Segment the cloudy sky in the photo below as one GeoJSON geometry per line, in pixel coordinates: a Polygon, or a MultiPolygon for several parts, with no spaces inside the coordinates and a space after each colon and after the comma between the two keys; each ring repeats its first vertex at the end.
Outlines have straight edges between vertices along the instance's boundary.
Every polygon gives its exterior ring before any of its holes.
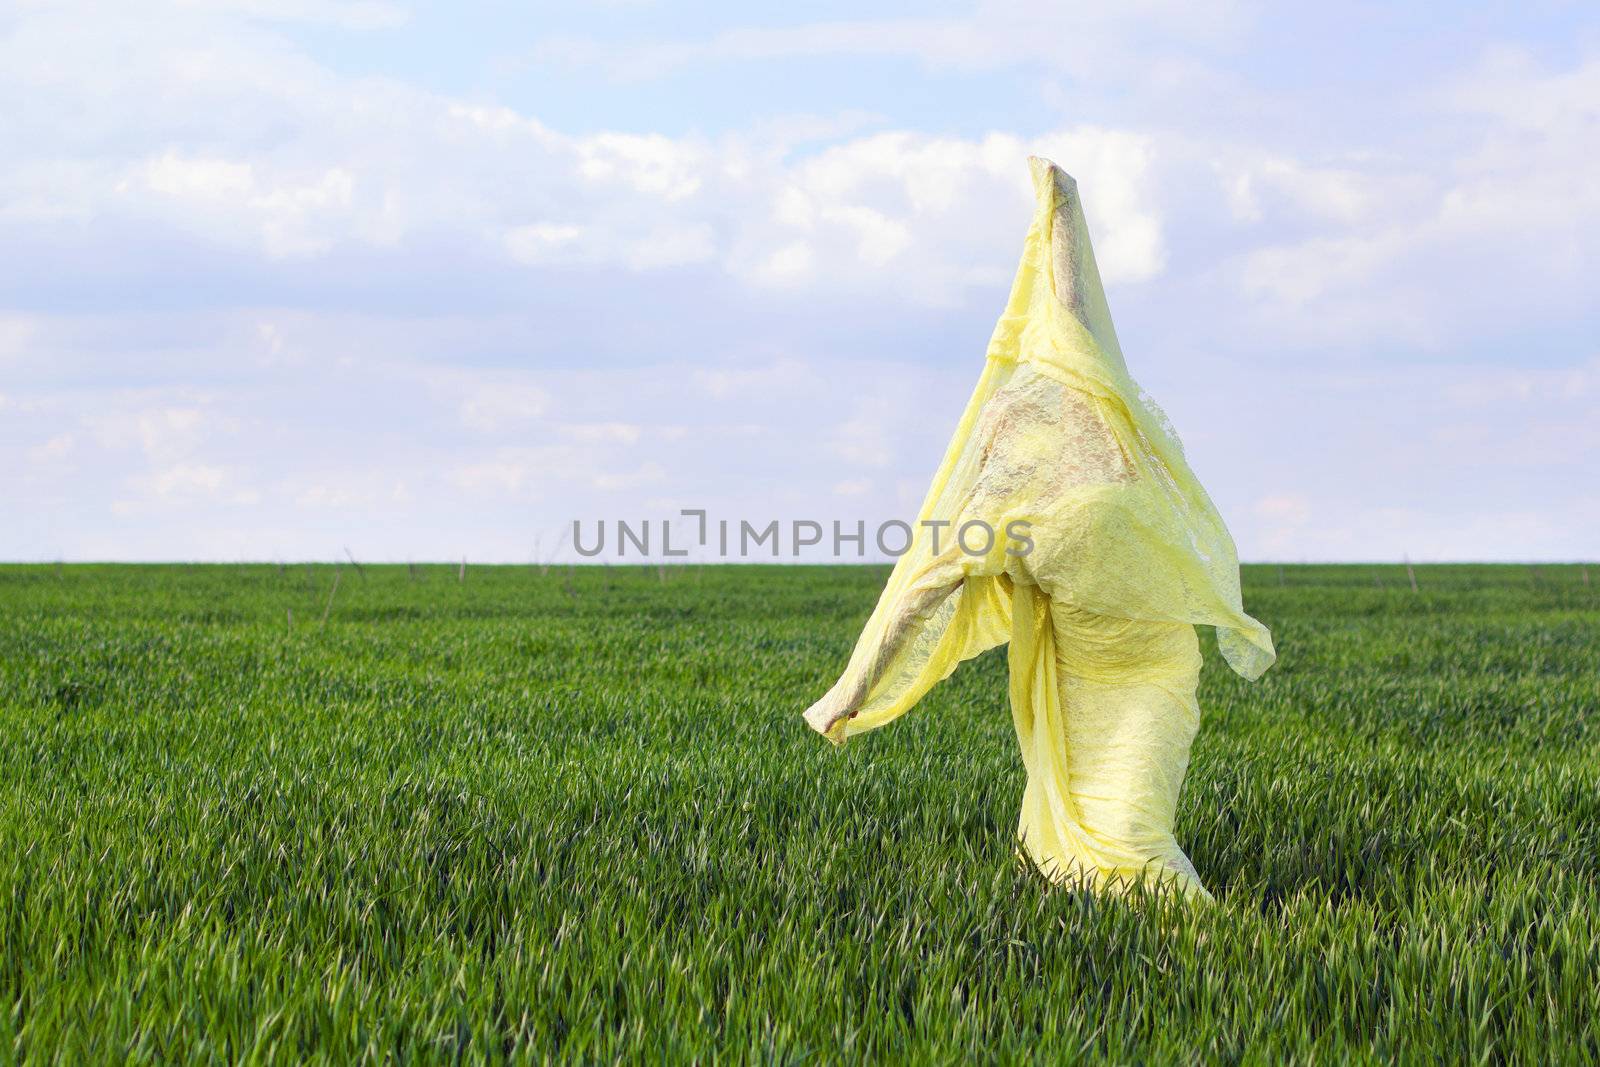
{"type": "Polygon", "coordinates": [[[1247,560],[1596,559],[1600,550],[1600,303],[1594,278],[1600,230],[1600,17],[1588,2],[1290,5],[1200,0],[1099,3],[420,3],[229,0],[129,3],[0,2],[0,559],[64,559],[529,559],[570,556],[571,520],[662,518],[689,506],[729,520],[909,518],[978,372],[1028,224],[1027,153],[1048,154],[1078,177],[1130,369],[1169,412],[1247,560]]]}

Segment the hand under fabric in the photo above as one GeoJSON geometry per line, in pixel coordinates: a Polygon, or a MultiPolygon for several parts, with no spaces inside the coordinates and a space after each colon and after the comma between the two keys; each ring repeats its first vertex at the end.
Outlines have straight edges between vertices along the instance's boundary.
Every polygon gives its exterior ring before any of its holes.
{"type": "Polygon", "coordinates": [[[842,678],[804,713],[805,720],[814,729],[836,745],[844,744],[843,725],[865,698],[868,687],[866,679],[863,675],[852,684],[847,693],[843,688],[847,682],[847,678],[842,678]]]}

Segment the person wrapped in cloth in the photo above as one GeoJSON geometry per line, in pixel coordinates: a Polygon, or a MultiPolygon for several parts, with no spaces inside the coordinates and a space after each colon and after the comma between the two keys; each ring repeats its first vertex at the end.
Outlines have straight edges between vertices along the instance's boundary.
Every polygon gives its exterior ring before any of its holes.
{"type": "Polygon", "coordinates": [[[911,545],[899,559],[840,679],[805,714],[806,722],[836,744],[897,719],[964,660],[1009,641],[1010,700],[1027,779],[1018,833],[1022,850],[1051,878],[1111,890],[1149,881],[1204,900],[1211,896],[1172,834],[1176,806],[1201,714],[1195,696],[1201,660],[1195,625],[1214,625],[1221,654],[1238,674],[1254,680],[1275,661],[1271,636],[1242,606],[1236,550],[1221,517],[1189,468],[1169,422],[1129,376],[1115,335],[1075,181],[1048,159],[1029,158],[1037,204],[1009,300],[989,345],[985,367],[922,506],[911,545]]]}

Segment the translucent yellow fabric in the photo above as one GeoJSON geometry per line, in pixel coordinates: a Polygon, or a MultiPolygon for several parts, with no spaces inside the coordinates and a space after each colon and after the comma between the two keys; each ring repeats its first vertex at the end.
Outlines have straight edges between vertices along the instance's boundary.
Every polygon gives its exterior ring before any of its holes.
{"type": "Polygon", "coordinates": [[[837,743],[898,718],[965,659],[1010,640],[1011,697],[1029,780],[1020,832],[1028,853],[1048,872],[1108,883],[1154,873],[1175,877],[1190,893],[1205,893],[1170,836],[1172,814],[1199,714],[1194,702],[1194,623],[1216,626],[1221,654],[1241,676],[1257,678],[1275,659],[1270,634],[1241,608],[1236,552],[1223,521],[1190,470],[1170,424],[1128,375],[1106,303],[1075,182],[1051,161],[1029,159],[1038,203],[1009,300],[988,347],[986,365],[920,511],[911,547],[899,559],[838,683],[805,714],[809,724],[837,743]]]}
{"type": "Polygon", "coordinates": [[[1035,585],[1016,584],[1009,655],[1012,711],[1027,777],[1018,834],[1023,849],[1038,868],[1056,880],[1078,879],[1098,887],[1123,888],[1140,881],[1172,882],[1187,896],[1210,897],[1172,833],[1177,803],[1200,718],[1195,692],[1201,660],[1194,628],[1187,624],[1148,622],[1085,613],[1043,596],[1035,585]]]}

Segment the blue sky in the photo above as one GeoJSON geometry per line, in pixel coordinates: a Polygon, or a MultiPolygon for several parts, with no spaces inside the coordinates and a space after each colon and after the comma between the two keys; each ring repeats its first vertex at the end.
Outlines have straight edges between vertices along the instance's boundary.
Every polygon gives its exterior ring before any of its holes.
{"type": "Polygon", "coordinates": [[[1600,237],[1600,19],[1586,3],[1274,5],[1224,2],[821,4],[422,4],[293,0],[158,1],[144,5],[16,2],[0,8],[0,486],[0,559],[424,559],[568,559],[571,520],[660,519],[692,507],[732,520],[909,518],[977,374],[1028,223],[1028,153],[1048,154],[1078,177],[1129,367],[1170,414],[1247,560],[1593,559],[1600,555],[1600,303],[1593,280],[1600,237]]]}

